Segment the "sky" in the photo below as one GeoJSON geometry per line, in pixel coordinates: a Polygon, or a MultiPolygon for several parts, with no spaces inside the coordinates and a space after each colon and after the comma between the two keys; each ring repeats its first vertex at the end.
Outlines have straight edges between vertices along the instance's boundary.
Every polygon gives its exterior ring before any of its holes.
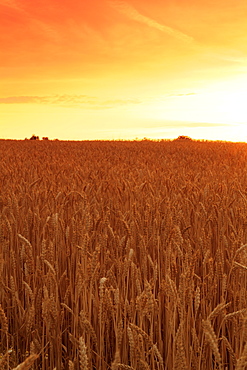
{"type": "Polygon", "coordinates": [[[158,139],[172,139],[184,134],[194,139],[247,141],[247,0],[127,0],[0,0],[0,139],[23,139],[35,135],[64,140],[110,140],[143,138],[158,139]]]}

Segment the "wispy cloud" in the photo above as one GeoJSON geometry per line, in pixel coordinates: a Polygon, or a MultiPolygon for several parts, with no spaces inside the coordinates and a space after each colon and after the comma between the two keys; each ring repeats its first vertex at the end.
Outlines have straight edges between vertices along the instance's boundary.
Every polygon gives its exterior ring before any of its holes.
{"type": "Polygon", "coordinates": [[[0,104],[40,104],[51,105],[55,106],[92,108],[96,109],[109,108],[116,106],[131,105],[141,104],[145,104],[149,103],[153,101],[162,101],[169,98],[196,95],[193,91],[188,93],[175,93],[167,94],[158,98],[156,97],[148,97],[140,99],[135,98],[123,99],[108,99],[104,100],[99,98],[95,96],[83,95],[70,95],[68,94],[60,95],[34,96],[36,95],[20,96],[14,96],[4,97],[0,98],[0,104]]]}
{"type": "Polygon", "coordinates": [[[10,97],[0,98],[0,104],[17,104],[35,102],[35,97],[25,96],[13,96],[15,97],[10,97]]]}
{"type": "Polygon", "coordinates": [[[173,37],[181,40],[187,43],[191,43],[195,40],[194,39],[186,34],[168,26],[159,23],[153,19],[143,15],[136,10],[133,6],[124,1],[119,1],[115,0],[117,1],[108,1],[109,5],[114,8],[121,13],[125,15],[129,18],[138,22],[145,24],[150,27],[154,28],[169,35],[173,37]]]}
{"type": "Polygon", "coordinates": [[[174,97],[187,96],[195,95],[198,93],[191,92],[189,93],[183,93],[171,94],[167,95],[170,97],[174,97]]]}
{"type": "Polygon", "coordinates": [[[93,96],[83,95],[69,95],[65,95],[43,96],[12,96],[8,97],[0,98],[0,104],[41,104],[57,106],[70,107],[77,107],[99,109],[104,109],[111,108],[117,106],[130,105],[135,104],[139,104],[143,101],[136,99],[116,99],[102,100],[98,98],[93,96]]]}
{"type": "MultiPolygon", "coordinates": [[[[203,122],[183,121],[167,120],[155,120],[153,121],[154,127],[158,128],[156,129],[165,128],[177,128],[190,127],[194,128],[203,127],[211,127],[220,126],[228,127],[229,125],[225,123],[221,123],[203,122]]],[[[150,127],[148,125],[144,127],[150,127]]]]}
{"type": "Polygon", "coordinates": [[[7,7],[19,12],[24,12],[23,6],[24,4],[19,2],[15,0],[0,0],[0,5],[3,6],[7,7]]]}

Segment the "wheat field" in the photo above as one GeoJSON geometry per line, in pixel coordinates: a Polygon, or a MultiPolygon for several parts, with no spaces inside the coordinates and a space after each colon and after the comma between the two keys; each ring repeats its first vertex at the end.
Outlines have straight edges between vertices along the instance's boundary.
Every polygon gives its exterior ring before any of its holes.
{"type": "Polygon", "coordinates": [[[89,369],[105,370],[132,369],[142,370],[187,369],[203,370],[247,369],[247,144],[219,142],[175,141],[106,142],[2,141],[0,148],[0,369],[84,370],[89,369]]]}

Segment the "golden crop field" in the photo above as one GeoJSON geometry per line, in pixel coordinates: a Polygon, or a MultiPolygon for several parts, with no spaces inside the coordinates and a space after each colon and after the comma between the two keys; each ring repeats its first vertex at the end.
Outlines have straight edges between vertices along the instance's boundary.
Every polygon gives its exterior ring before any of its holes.
{"type": "Polygon", "coordinates": [[[82,142],[28,141],[0,141],[0,350],[0,369],[85,370],[130,369],[145,370],[222,369],[247,369],[247,144],[217,142],[145,141],[135,142],[82,142]]]}

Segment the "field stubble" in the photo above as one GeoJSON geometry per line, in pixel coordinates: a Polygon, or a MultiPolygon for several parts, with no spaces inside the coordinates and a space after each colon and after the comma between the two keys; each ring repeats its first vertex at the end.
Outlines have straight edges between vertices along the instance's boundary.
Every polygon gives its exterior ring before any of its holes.
{"type": "Polygon", "coordinates": [[[196,369],[246,369],[247,362],[247,144],[202,142],[54,142],[0,141],[0,354],[0,369],[71,369],[138,369],[196,369]]]}

